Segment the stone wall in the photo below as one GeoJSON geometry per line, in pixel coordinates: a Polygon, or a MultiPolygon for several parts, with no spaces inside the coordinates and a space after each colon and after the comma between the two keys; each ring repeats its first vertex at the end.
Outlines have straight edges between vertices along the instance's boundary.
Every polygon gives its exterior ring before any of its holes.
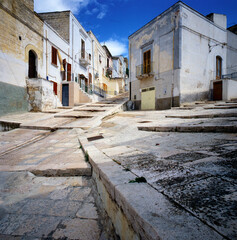
{"type": "Polygon", "coordinates": [[[29,107],[29,111],[33,111],[34,112],[47,110],[52,109],[57,107],[57,99],[53,91],[53,83],[44,79],[28,79],[27,82],[27,88],[29,107]]]}
{"type": "Polygon", "coordinates": [[[42,13],[39,13],[39,16],[44,20],[57,31],[60,35],[62,37],[63,37],[68,43],[70,39],[70,35],[69,31],[70,29],[69,25],[70,21],[69,15],[70,17],[70,11],[65,11],[63,12],[42,13]]]}
{"type": "Polygon", "coordinates": [[[43,23],[36,13],[33,12],[33,0],[27,0],[21,1],[17,0],[0,0],[0,14],[1,18],[0,25],[0,62],[1,66],[0,71],[0,84],[1,88],[0,101],[0,114],[6,114],[10,112],[27,111],[26,77],[28,76],[28,63],[29,51],[33,50],[37,57],[36,65],[37,69],[38,77],[43,77],[43,43],[42,39],[43,35],[43,23]]]}

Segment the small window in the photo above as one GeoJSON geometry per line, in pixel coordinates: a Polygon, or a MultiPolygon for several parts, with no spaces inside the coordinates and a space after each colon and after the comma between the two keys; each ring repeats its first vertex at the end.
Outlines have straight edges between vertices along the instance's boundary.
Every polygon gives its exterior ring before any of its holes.
{"type": "Polygon", "coordinates": [[[55,95],[57,95],[57,83],[55,82],[53,82],[53,90],[55,95]]]}
{"type": "Polygon", "coordinates": [[[109,58],[107,58],[107,66],[109,69],[109,58]]]}
{"type": "Polygon", "coordinates": [[[101,55],[99,55],[99,62],[101,63],[102,62],[101,59],[101,55]]]}
{"type": "Polygon", "coordinates": [[[57,49],[52,46],[52,64],[57,65],[57,49]]]}
{"type": "Polygon", "coordinates": [[[91,54],[89,54],[89,60],[91,60],[91,54]]]}

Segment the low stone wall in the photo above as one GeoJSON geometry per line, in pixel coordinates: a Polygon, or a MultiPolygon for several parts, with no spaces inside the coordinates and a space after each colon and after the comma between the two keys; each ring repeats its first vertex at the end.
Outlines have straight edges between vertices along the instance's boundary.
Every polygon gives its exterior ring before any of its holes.
{"type": "Polygon", "coordinates": [[[53,87],[53,83],[47,80],[43,79],[37,79],[27,79],[26,81],[27,85],[28,101],[29,105],[28,110],[31,111],[35,112],[47,110],[56,108],[57,106],[57,100],[55,94],[54,96],[53,87]]]}
{"type": "Polygon", "coordinates": [[[96,183],[98,192],[102,201],[103,207],[111,219],[117,234],[123,240],[134,240],[143,239],[147,240],[170,239],[223,239],[220,235],[186,210],[155,189],[147,183],[138,183],[134,181],[137,176],[131,172],[125,169],[95,147],[92,142],[88,141],[82,130],[77,130],[79,141],[83,150],[88,156],[89,161],[92,165],[93,173],[92,175],[96,183]]]}
{"type": "Polygon", "coordinates": [[[0,82],[0,116],[7,115],[5,114],[16,112],[27,112],[27,96],[26,89],[25,87],[21,87],[6,83],[0,82]]]}

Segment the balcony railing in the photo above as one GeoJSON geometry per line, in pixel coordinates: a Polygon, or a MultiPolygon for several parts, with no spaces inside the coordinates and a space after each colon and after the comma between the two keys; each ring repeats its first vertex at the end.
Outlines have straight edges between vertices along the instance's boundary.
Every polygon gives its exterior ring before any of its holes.
{"type": "Polygon", "coordinates": [[[237,79],[237,72],[234,72],[234,73],[223,75],[222,74],[222,79],[237,79]]]}
{"type": "Polygon", "coordinates": [[[138,66],[136,66],[136,77],[142,79],[140,78],[145,78],[151,76],[155,75],[154,74],[153,69],[153,65],[154,65],[152,61],[150,64],[145,64],[147,65],[142,64],[138,66]]]}
{"type": "Polygon", "coordinates": [[[81,65],[85,66],[85,67],[91,64],[91,54],[89,54],[86,52],[81,52],[79,60],[81,65]]]}

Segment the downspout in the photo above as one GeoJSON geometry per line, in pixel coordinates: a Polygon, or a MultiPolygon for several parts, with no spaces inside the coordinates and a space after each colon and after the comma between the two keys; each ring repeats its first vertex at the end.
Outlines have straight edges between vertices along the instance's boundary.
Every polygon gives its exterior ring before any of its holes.
{"type": "Polygon", "coordinates": [[[132,87],[131,80],[131,45],[129,42],[129,99],[131,102],[131,85],[132,87]]]}
{"type": "Polygon", "coordinates": [[[94,66],[94,41],[92,38],[92,70],[93,74],[92,81],[92,91],[94,91],[94,79],[95,75],[94,66]]]}
{"type": "Polygon", "coordinates": [[[48,81],[48,37],[47,30],[45,30],[46,40],[46,78],[48,81]]]}
{"type": "Polygon", "coordinates": [[[73,79],[70,80],[74,81],[74,20],[75,19],[72,19],[72,65],[71,74],[73,77],[73,79]]]}

